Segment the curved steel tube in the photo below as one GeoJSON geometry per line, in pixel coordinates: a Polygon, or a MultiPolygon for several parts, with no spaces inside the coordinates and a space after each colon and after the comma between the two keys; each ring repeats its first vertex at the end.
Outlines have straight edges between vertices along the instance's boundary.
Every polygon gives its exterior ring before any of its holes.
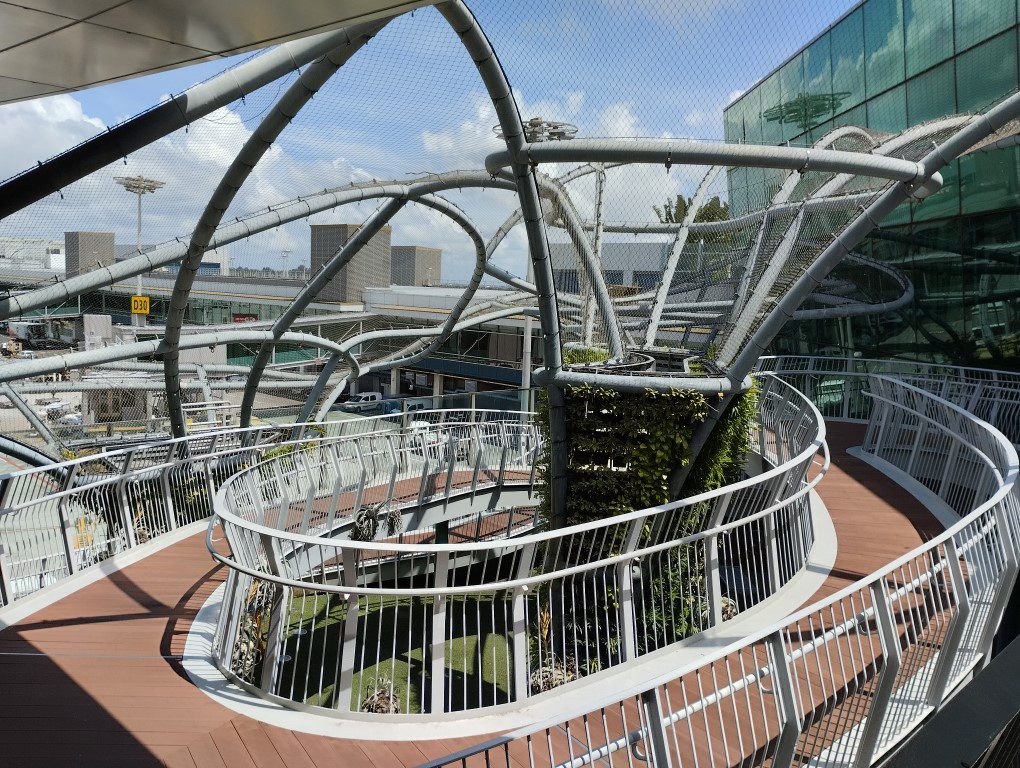
{"type": "Polygon", "coordinates": [[[164,360],[168,405],[173,435],[182,437],[186,428],[179,387],[179,356],[177,350],[189,298],[202,258],[223,217],[239,191],[269,149],[292,120],[329,79],[375,35],[389,20],[359,26],[344,32],[342,43],[306,68],[277,101],[234,158],[210,198],[193,231],[187,251],[178,271],[170,300],[164,335],[169,350],[164,360]]]}

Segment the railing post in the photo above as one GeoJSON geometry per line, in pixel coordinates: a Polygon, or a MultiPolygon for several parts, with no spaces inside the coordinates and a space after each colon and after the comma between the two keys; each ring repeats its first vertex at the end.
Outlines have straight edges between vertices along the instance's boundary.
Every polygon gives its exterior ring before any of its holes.
{"type": "MultiPolygon", "coordinates": [[[[430,462],[426,452],[425,455],[420,482],[418,498],[418,506],[421,507],[424,502],[427,483],[430,475],[430,462]]],[[[425,451],[424,444],[423,442],[423,451],[425,451]]]]}
{"type": "MultiPolygon", "coordinates": [[[[527,596],[529,589],[526,585],[514,589],[512,607],[513,631],[512,639],[513,647],[513,666],[514,696],[517,701],[530,697],[530,671],[528,647],[527,596]]],[[[522,546],[516,570],[516,579],[528,578],[533,567],[537,544],[532,542],[522,546]]]]}
{"type": "Polygon", "coordinates": [[[658,687],[645,691],[640,694],[645,730],[646,753],[649,764],[655,768],[672,768],[672,759],[663,722],[664,715],[658,687]]]}
{"type": "Polygon", "coordinates": [[[208,497],[209,507],[207,515],[212,513],[213,500],[215,496],[215,486],[212,471],[212,462],[216,447],[220,436],[217,432],[213,437],[206,454],[207,458],[202,463],[208,497]]]}
{"type": "Polygon", "coordinates": [[[473,464],[471,488],[471,497],[473,501],[476,491],[481,464],[483,451],[480,436],[479,426],[475,423],[471,424],[471,439],[475,447],[473,464]]]}
{"type": "Polygon", "coordinates": [[[388,504],[393,502],[398,473],[398,459],[396,450],[393,444],[393,435],[387,434],[385,438],[391,467],[386,499],[386,503],[388,504]]]}
{"type": "Polygon", "coordinates": [[[10,507],[13,502],[14,501],[7,499],[15,485],[12,481],[13,478],[8,474],[0,475],[0,511],[4,510],[10,507]]]}
{"type": "Polygon", "coordinates": [[[766,535],[766,550],[768,565],[768,583],[771,590],[770,594],[775,594],[781,586],[778,538],[778,531],[774,514],[769,514],[764,519],[764,524],[766,535]]]}
{"type": "MultiPolygon", "coordinates": [[[[67,514],[67,497],[62,495],[57,504],[58,518],[62,533],[63,544],[69,575],[79,571],[76,557],[75,534],[73,525],[67,514]]],[[[61,493],[70,490],[73,486],[79,465],[74,463],[69,469],[60,488],[61,493]]]]}
{"type": "Polygon", "coordinates": [[[912,475],[913,469],[919,449],[927,433],[927,422],[920,419],[918,421],[917,433],[905,470],[906,474],[912,475]]]}
{"type": "MultiPolygon", "coordinates": [[[[432,615],[430,663],[431,676],[431,713],[441,713],[445,711],[445,659],[448,595],[436,595],[433,602],[432,615]]],[[[440,551],[435,554],[434,571],[434,585],[437,590],[447,587],[449,567],[449,551],[440,551]]]]}
{"type": "MultiPolygon", "coordinates": [[[[275,673],[281,658],[286,624],[286,608],[288,601],[288,588],[271,582],[273,594],[269,625],[267,630],[266,645],[260,682],[260,689],[270,694],[274,693],[275,673]]],[[[278,577],[282,575],[282,563],[275,537],[269,534],[259,534],[270,573],[278,577]]]]}
{"type": "Polygon", "coordinates": [[[1018,570],[1018,558],[1004,508],[1004,502],[1000,501],[992,508],[999,540],[1003,548],[1004,566],[1000,573],[1000,579],[990,603],[986,618],[986,622],[976,649],[983,655],[982,667],[987,665],[990,660],[994,639],[1003,613],[1010,599],[1018,570]]]}
{"type": "Polygon", "coordinates": [[[773,689],[782,718],[782,724],[771,765],[774,768],[789,768],[793,761],[802,726],[802,718],[797,702],[797,697],[790,664],[787,656],[781,630],[767,637],[766,642],[771,662],[773,682],[773,689]]]}
{"type": "Polygon", "coordinates": [[[273,470],[279,492],[279,502],[278,519],[275,527],[281,530],[286,530],[289,514],[290,498],[286,482],[279,459],[275,458],[273,461],[273,470]]]}
{"type": "Polygon", "coordinates": [[[951,537],[943,544],[950,583],[957,608],[956,614],[947,632],[929,684],[926,699],[930,706],[939,707],[944,699],[952,670],[967,624],[967,620],[971,612],[971,605],[955,539],[951,537]]]}
{"type": "Polygon", "coordinates": [[[14,600],[9,562],[2,543],[0,543],[0,605],[10,605],[14,600]]]}
{"type": "MultiPolygon", "coordinates": [[[[621,635],[621,662],[636,658],[638,654],[633,593],[633,568],[635,564],[633,560],[627,560],[616,565],[616,579],[620,589],[619,609],[619,623],[621,635]]],[[[633,552],[637,548],[648,516],[642,516],[630,522],[623,550],[624,554],[633,552]]]]}
{"type": "Polygon", "coordinates": [[[360,440],[355,440],[354,443],[361,474],[352,515],[356,515],[361,510],[364,500],[364,494],[367,477],[367,465],[364,458],[364,454],[362,449],[360,440]]]}
{"type": "Polygon", "coordinates": [[[445,512],[448,507],[449,500],[452,489],[452,485],[456,462],[456,443],[453,430],[451,429],[447,445],[448,457],[446,478],[444,494],[444,504],[443,508],[445,512]]]}
{"type": "MultiPolygon", "coordinates": [[[[352,692],[356,658],[360,603],[358,595],[348,593],[347,598],[347,610],[344,625],[337,699],[337,709],[342,712],[352,711],[352,692]]],[[[358,550],[345,547],[342,551],[343,580],[344,586],[352,587],[357,585],[358,550]]],[[[360,707],[360,703],[353,710],[355,711],[360,707]]]]}
{"type": "MultiPolygon", "coordinates": [[[[166,512],[168,524],[171,531],[176,529],[178,525],[168,475],[173,466],[166,466],[160,470],[159,476],[160,490],[166,512]]],[[[173,450],[171,451],[170,455],[172,463],[173,450]]],[[[211,498],[209,503],[212,504],[211,498]]]]}
{"type": "Polygon", "coordinates": [[[953,440],[946,458],[945,470],[939,484],[937,494],[940,498],[944,498],[943,494],[946,490],[951,478],[955,475],[955,467],[956,459],[960,445],[960,440],[953,440]]]}
{"type": "Polygon", "coordinates": [[[123,472],[121,479],[117,481],[115,491],[122,510],[122,518],[125,529],[127,548],[134,548],[137,544],[137,540],[129,497],[126,486],[128,481],[127,477],[134,452],[130,451],[125,456],[125,460],[122,472],[123,472]]]}
{"type": "MultiPolygon", "coordinates": [[[[708,538],[706,545],[706,594],[708,601],[710,626],[717,626],[722,623],[722,593],[719,558],[719,533],[708,538]]],[[[733,495],[732,493],[727,493],[719,499],[711,518],[707,521],[707,531],[722,525],[733,495]]]]}
{"type": "Polygon", "coordinates": [[[892,696],[901,659],[900,640],[889,599],[885,591],[884,580],[880,580],[870,585],[872,600],[884,661],[872,699],[871,707],[862,726],[857,745],[857,752],[854,763],[855,768],[867,768],[872,764],[874,756],[879,746],[878,742],[884,718],[892,696]]]}

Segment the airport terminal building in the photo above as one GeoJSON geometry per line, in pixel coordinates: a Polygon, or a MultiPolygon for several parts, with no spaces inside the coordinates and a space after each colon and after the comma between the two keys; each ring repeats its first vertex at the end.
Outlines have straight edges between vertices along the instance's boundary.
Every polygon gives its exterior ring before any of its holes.
{"type": "MultiPolygon", "coordinates": [[[[726,141],[809,146],[840,126],[857,125],[881,134],[891,134],[947,115],[979,111],[1016,90],[1018,82],[1017,10],[1014,0],[869,0],[858,5],[729,106],[724,113],[726,141]]],[[[914,302],[898,312],[828,321],[803,321],[792,324],[775,346],[778,351],[860,355],[866,357],[897,357],[1016,369],[1020,350],[1020,186],[1020,148],[1014,142],[1001,142],[967,154],[944,169],[945,188],[924,203],[901,206],[857,249],[903,271],[914,285],[914,302]]],[[[776,171],[737,168],[728,173],[732,214],[758,208],[778,190],[776,171]]]]}

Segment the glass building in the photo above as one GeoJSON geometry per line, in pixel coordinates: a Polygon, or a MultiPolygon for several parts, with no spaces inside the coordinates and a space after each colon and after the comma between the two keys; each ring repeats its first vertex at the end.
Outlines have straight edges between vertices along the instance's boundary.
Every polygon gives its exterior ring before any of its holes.
{"type": "MultiPolygon", "coordinates": [[[[890,133],[951,114],[979,111],[1018,89],[1018,0],[869,0],[857,6],[727,108],[724,114],[726,140],[807,146],[837,127],[850,124],[890,133]]],[[[915,285],[914,302],[901,311],[850,319],[793,323],[776,345],[776,352],[854,354],[869,357],[899,357],[1020,369],[1020,148],[1015,146],[971,153],[943,170],[945,188],[922,203],[905,205],[892,214],[858,249],[902,270],[915,285]]],[[[761,207],[779,187],[775,172],[737,169],[728,178],[733,214],[761,207]]]]}

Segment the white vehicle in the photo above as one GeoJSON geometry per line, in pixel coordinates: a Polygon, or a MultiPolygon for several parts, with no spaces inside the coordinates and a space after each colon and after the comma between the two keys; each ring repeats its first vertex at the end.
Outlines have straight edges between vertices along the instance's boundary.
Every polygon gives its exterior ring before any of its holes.
{"type": "Polygon", "coordinates": [[[383,398],[382,393],[375,391],[365,392],[355,394],[342,406],[343,410],[352,413],[370,413],[378,409],[383,398]]]}
{"type": "Polygon", "coordinates": [[[29,350],[24,350],[16,354],[16,359],[30,360],[34,360],[38,358],[37,354],[33,351],[29,350]]]}

